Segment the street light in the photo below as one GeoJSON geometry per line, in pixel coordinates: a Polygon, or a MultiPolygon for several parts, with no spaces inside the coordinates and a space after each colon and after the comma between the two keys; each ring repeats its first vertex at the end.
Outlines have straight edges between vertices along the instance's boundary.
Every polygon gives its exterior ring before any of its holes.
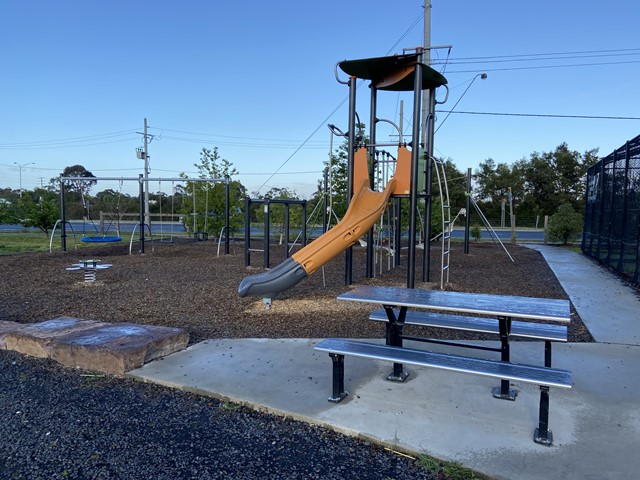
{"type": "Polygon", "coordinates": [[[20,197],[22,197],[23,190],[22,189],[22,168],[29,165],[35,165],[35,162],[31,162],[23,164],[18,164],[17,162],[13,162],[19,167],[19,175],[20,193],[20,197]]]}
{"type": "Polygon", "coordinates": [[[487,74],[485,73],[480,73],[476,75],[475,75],[465,90],[454,105],[449,111],[447,115],[437,128],[434,133],[437,132],[447,119],[454,110],[458,104],[462,99],[476,79],[479,77],[483,80],[487,78],[487,74]]]}

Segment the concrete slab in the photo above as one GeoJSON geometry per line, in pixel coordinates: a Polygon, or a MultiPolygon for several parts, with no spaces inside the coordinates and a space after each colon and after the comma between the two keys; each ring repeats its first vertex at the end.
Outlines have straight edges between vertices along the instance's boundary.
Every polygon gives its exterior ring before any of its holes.
{"type": "MultiPolygon", "coordinates": [[[[550,426],[556,441],[551,448],[533,443],[532,437],[537,422],[539,391],[534,385],[516,384],[519,395],[515,402],[492,399],[490,391],[497,381],[481,377],[413,367],[409,381],[401,385],[383,380],[390,368],[388,364],[355,358],[346,358],[345,383],[350,396],[340,405],[326,401],[331,392],[331,363],[328,355],[314,351],[315,340],[304,339],[284,340],[242,339],[207,341],[128,373],[131,377],[246,404],[255,408],[326,426],[342,432],[417,453],[427,453],[443,459],[453,460],[492,476],[514,479],[565,478],[633,478],[640,469],[640,459],[635,452],[640,440],[640,385],[635,380],[640,361],[638,347],[601,344],[554,344],[554,366],[573,370],[574,389],[551,389],[550,426]]],[[[513,362],[542,363],[543,344],[531,342],[519,342],[512,347],[513,362]]]]}
{"type": "Polygon", "coordinates": [[[8,332],[5,337],[5,341],[6,349],[16,351],[20,353],[40,358],[49,358],[49,347],[56,338],[62,336],[75,332],[87,330],[104,324],[103,322],[67,317],[59,317],[54,319],[33,324],[21,325],[21,328],[8,332]]]}
{"type": "Polygon", "coordinates": [[[639,319],[640,305],[640,297],[617,277],[593,260],[570,250],[557,247],[533,244],[528,244],[527,247],[540,251],[568,295],[581,318],[597,342],[616,343],[630,345],[640,345],[640,323],[639,319]]]}
{"type": "Polygon", "coordinates": [[[183,329],[160,326],[129,324],[125,323],[115,324],[69,317],[60,317],[55,319],[28,325],[11,322],[0,322],[0,348],[11,350],[39,358],[51,358],[66,366],[91,370],[122,376],[125,371],[140,367],[145,363],[184,349],[188,345],[189,334],[183,329]]]}
{"type": "Polygon", "coordinates": [[[6,321],[0,321],[0,349],[6,349],[6,337],[8,333],[13,332],[24,326],[25,325],[16,322],[6,321]]]}
{"type": "Polygon", "coordinates": [[[185,330],[176,328],[147,325],[123,324],[104,324],[93,328],[80,331],[75,331],[55,338],[47,347],[49,355],[52,359],[66,366],[98,371],[121,376],[127,371],[141,366],[146,362],[159,358],[184,349],[188,345],[189,335],[185,330]]]}

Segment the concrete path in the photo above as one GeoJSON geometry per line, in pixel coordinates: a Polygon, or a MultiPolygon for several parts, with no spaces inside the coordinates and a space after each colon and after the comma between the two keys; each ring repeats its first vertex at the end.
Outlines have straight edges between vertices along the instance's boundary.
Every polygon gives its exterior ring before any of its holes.
{"type": "MultiPolygon", "coordinates": [[[[640,470],[640,458],[636,453],[640,440],[640,384],[637,380],[640,358],[636,334],[620,335],[636,328],[638,312],[634,293],[609,276],[598,274],[596,287],[592,283],[595,273],[589,269],[575,276],[569,273],[586,267],[581,256],[566,250],[541,247],[542,251],[581,315],[600,343],[554,345],[554,366],[573,371],[574,386],[571,390],[551,389],[550,426],[554,436],[554,446],[546,447],[534,443],[531,438],[537,422],[539,394],[536,386],[516,383],[519,394],[515,402],[493,399],[489,392],[497,382],[491,379],[430,369],[413,368],[409,381],[401,385],[384,381],[390,365],[354,357],[345,359],[345,384],[351,395],[341,404],[328,403],[327,398],[331,392],[331,363],[328,355],[313,350],[316,340],[304,339],[275,340],[261,339],[210,340],[151,363],[129,373],[132,377],[251,405],[256,408],[322,425],[418,454],[427,453],[442,459],[453,460],[497,478],[516,479],[562,478],[569,479],[635,478],[640,470]],[[604,296],[595,297],[596,290],[604,296]]],[[[544,345],[533,342],[518,342],[512,346],[513,362],[541,363],[544,345]]]]}
{"type": "Polygon", "coordinates": [[[613,274],[594,260],[572,251],[563,248],[533,244],[524,246],[540,251],[565,290],[581,318],[594,338],[596,342],[640,345],[640,296],[613,274]]]}

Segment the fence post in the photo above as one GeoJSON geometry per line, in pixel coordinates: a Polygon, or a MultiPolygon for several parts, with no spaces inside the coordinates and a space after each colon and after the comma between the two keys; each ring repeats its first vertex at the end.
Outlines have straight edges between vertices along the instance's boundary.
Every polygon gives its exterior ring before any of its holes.
{"type": "Polygon", "coordinates": [[[543,241],[544,245],[547,245],[548,241],[548,225],[549,217],[550,216],[546,215],[544,217],[544,230],[543,241]]]}

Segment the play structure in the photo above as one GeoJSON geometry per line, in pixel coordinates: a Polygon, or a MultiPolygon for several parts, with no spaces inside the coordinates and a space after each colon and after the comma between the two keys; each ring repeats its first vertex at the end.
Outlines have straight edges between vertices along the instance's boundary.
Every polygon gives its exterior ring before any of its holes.
{"type": "MultiPolygon", "coordinates": [[[[418,198],[424,199],[425,213],[423,217],[425,238],[430,238],[431,206],[431,184],[433,180],[433,126],[436,88],[447,85],[446,78],[423,63],[423,51],[420,47],[414,53],[384,57],[341,61],[336,66],[336,80],[349,87],[349,126],[346,135],[348,142],[348,159],[347,190],[349,194],[347,212],[338,224],[271,270],[244,278],[238,289],[239,296],[262,296],[267,305],[281,292],[295,285],[341,253],[345,252],[345,282],[352,284],[352,246],[367,233],[367,277],[373,276],[373,251],[374,247],[372,227],[380,218],[392,198],[409,200],[407,288],[415,288],[418,198]],[[399,141],[394,143],[377,143],[376,128],[379,121],[376,111],[378,91],[413,91],[413,113],[411,142],[404,142],[399,129],[399,141]],[[370,131],[368,144],[356,137],[356,83],[358,79],[369,80],[371,93],[370,131]],[[398,147],[393,176],[376,182],[374,174],[379,167],[376,163],[376,149],[382,147],[398,147]],[[423,89],[428,91],[428,107],[423,134],[424,144],[420,145],[421,99],[423,89]],[[350,77],[345,82],[339,78],[337,67],[350,77]]],[[[429,242],[425,241],[423,281],[429,281],[429,242]]],[[[443,249],[443,273],[448,267],[448,252],[443,249]]],[[[448,200],[444,200],[442,209],[449,209],[448,200]]],[[[441,184],[440,192],[447,191],[441,184]]],[[[448,217],[448,212],[443,212],[443,218],[448,217]]],[[[446,183],[438,172],[438,178],[446,183]]],[[[395,231],[401,231],[398,224],[395,231]]]]}
{"type": "Polygon", "coordinates": [[[281,199],[252,199],[246,196],[245,201],[245,268],[251,265],[251,252],[263,252],[264,268],[270,268],[270,258],[269,245],[271,234],[270,219],[271,205],[282,205],[284,209],[284,214],[283,231],[282,236],[285,254],[285,258],[289,258],[291,253],[291,249],[295,243],[291,244],[290,239],[290,210],[292,206],[301,206],[301,231],[299,235],[302,240],[302,246],[306,245],[307,233],[306,229],[307,221],[306,208],[307,204],[307,200],[281,199]],[[251,248],[251,224],[252,206],[263,206],[263,228],[262,232],[263,248],[259,249],[255,248],[251,248]]]}
{"type": "MultiPolygon", "coordinates": [[[[65,197],[65,189],[67,182],[74,182],[80,184],[87,182],[110,181],[118,181],[120,186],[117,196],[117,204],[115,210],[108,214],[108,222],[106,226],[102,216],[98,227],[93,219],[90,206],[82,190],[81,197],[83,208],[82,233],[80,240],[85,243],[110,243],[122,241],[120,202],[122,187],[125,182],[137,182],[139,203],[138,214],[139,221],[133,225],[129,245],[129,253],[132,253],[134,240],[139,240],[139,253],[145,253],[145,243],[150,239],[153,249],[153,233],[149,214],[145,210],[145,192],[151,182],[158,182],[159,186],[163,182],[190,182],[225,183],[225,225],[221,233],[220,242],[224,233],[225,254],[229,253],[230,232],[229,199],[230,179],[226,177],[221,179],[209,178],[145,178],[140,174],[138,177],[82,177],[60,176],[60,206],[61,218],[56,221],[50,237],[50,251],[52,251],[56,230],[60,227],[60,235],[63,251],[67,250],[68,229],[74,238],[74,247],[76,242],[76,232],[72,224],[67,217],[65,197]]],[[[194,238],[204,239],[204,232],[196,232],[196,221],[195,200],[194,203],[194,238]]],[[[160,220],[159,224],[161,239],[164,238],[162,212],[160,202],[160,220]]],[[[172,215],[174,214],[173,199],[176,190],[172,190],[172,215]]],[[[205,226],[208,213],[205,211],[205,226]]]]}

